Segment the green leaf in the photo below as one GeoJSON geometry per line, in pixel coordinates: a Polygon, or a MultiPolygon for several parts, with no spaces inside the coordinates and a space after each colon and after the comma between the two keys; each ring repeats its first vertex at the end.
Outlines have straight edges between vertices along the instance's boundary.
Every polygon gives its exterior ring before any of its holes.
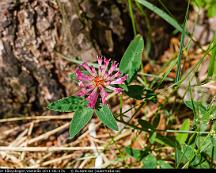
{"type": "Polygon", "coordinates": [[[160,167],[160,168],[165,169],[174,168],[172,166],[163,160],[158,160],[157,163],[160,167]]]}
{"type": "Polygon", "coordinates": [[[213,3],[213,5],[212,3],[210,7],[209,5],[208,11],[208,15],[209,17],[213,17],[216,16],[216,3],[213,3]]]}
{"type": "MultiPolygon", "coordinates": [[[[215,34],[214,40],[212,44],[211,56],[209,64],[208,72],[208,76],[213,76],[214,72],[214,71],[216,68],[216,36],[215,34]]],[[[215,7],[215,12],[216,10],[216,5],[215,7]]]]}
{"type": "Polygon", "coordinates": [[[157,97],[155,93],[151,90],[149,89],[145,89],[145,99],[153,102],[154,103],[158,102],[157,101],[157,97]]]}
{"type": "Polygon", "coordinates": [[[107,105],[102,105],[102,107],[98,110],[96,110],[96,114],[101,121],[108,127],[114,130],[118,130],[118,127],[115,119],[112,113],[108,107],[107,105]]]}
{"type": "Polygon", "coordinates": [[[127,90],[125,91],[128,96],[135,99],[139,100],[146,99],[144,100],[149,100],[155,103],[156,103],[157,99],[157,97],[155,93],[151,90],[150,89],[146,89],[142,86],[138,85],[129,85],[128,87],[127,85],[127,90]]]}
{"type": "Polygon", "coordinates": [[[155,127],[147,121],[146,120],[138,119],[138,123],[142,126],[142,130],[148,132],[153,132],[155,129],[155,127]]]}
{"type": "Polygon", "coordinates": [[[183,32],[183,29],[176,20],[163,11],[159,8],[151,3],[145,0],[135,0],[144,6],[158,15],[166,21],[171,25],[178,30],[178,31],[183,32]]]}
{"type": "Polygon", "coordinates": [[[130,97],[138,100],[142,100],[143,99],[144,87],[139,85],[132,85],[128,86],[128,91],[125,93],[130,97]]]}
{"type": "Polygon", "coordinates": [[[118,86],[122,88],[125,92],[128,92],[128,86],[124,84],[119,84],[118,86]]]}
{"type": "Polygon", "coordinates": [[[203,7],[205,5],[205,1],[203,0],[194,0],[191,2],[195,2],[193,3],[199,7],[203,7]]]}
{"type": "Polygon", "coordinates": [[[142,150],[134,149],[130,147],[125,147],[125,152],[129,155],[133,157],[138,160],[142,160],[144,157],[148,155],[148,150],[142,150]]]}
{"type": "Polygon", "coordinates": [[[184,102],[186,106],[192,110],[193,110],[193,104],[196,112],[199,111],[202,115],[205,114],[206,110],[207,112],[206,106],[205,106],[200,102],[192,101],[194,102],[190,101],[186,101],[184,102]]]}
{"type": "Polygon", "coordinates": [[[48,103],[48,107],[47,108],[51,110],[62,112],[71,112],[75,111],[79,109],[81,109],[87,106],[88,102],[82,97],[72,96],[64,98],[63,98],[59,100],[49,104],[48,103]]]}
{"type": "Polygon", "coordinates": [[[181,148],[182,149],[176,148],[176,164],[179,165],[181,163],[185,164],[186,163],[190,161],[191,161],[192,158],[196,155],[194,150],[193,147],[185,144],[183,144],[181,148]]]}
{"type": "Polygon", "coordinates": [[[156,157],[151,154],[148,155],[148,156],[143,159],[144,168],[156,168],[157,164],[157,159],[155,158],[156,157]]]}
{"type": "Polygon", "coordinates": [[[156,142],[160,143],[161,144],[173,147],[178,147],[179,146],[178,143],[173,136],[163,136],[159,134],[157,134],[156,142]]]}
{"type": "Polygon", "coordinates": [[[190,137],[187,143],[189,145],[191,145],[195,142],[198,135],[197,133],[193,133],[190,137]]]}
{"type": "MultiPolygon", "coordinates": [[[[180,144],[184,144],[188,136],[188,133],[178,133],[176,137],[176,139],[179,143],[180,144]]],[[[188,119],[184,120],[184,121],[181,128],[179,129],[182,130],[188,131],[190,127],[190,121],[191,120],[188,119]]]]}
{"type": "Polygon", "coordinates": [[[208,123],[210,119],[211,120],[212,120],[216,119],[216,105],[212,104],[207,107],[207,111],[203,114],[202,119],[204,123],[208,123]]]}
{"type": "Polygon", "coordinates": [[[144,47],[144,43],[143,39],[141,35],[137,35],[132,41],[125,52],[121,60],[120,65],[119,67],[121,72],[124,74],[128,74],[128,78],[127,81],[129,84],[136,73],[139,69],[141,65],[142,61],[142,54],[144,47]]]}
{"type": "Polygon", "coordinates": [[[70,138],[76,137],[75,136],[89,121],[93,115],[94,111],[93,109],[89,108],[84,108],[80,110],[78,110],[75,112],[70,124],[69,135],[70,133],[70,138]]]}
{"type": "Polygon", "coordinates": [[[160,86],[166,78],[171,71],[173,69],[177,62],[177,59],[175,59],[171,61],[168,68],[167,69],[163,75],[161,80],[160,81],[158,85],[160,86]]]}
{"type": "Polygon", "coordinates": [[[74,73],[70,73],[72,74],[69,74],[70,79],[75,80],[76,79],[76,75],[74,73]]]}
{"type": "Polygon", "coordinates": [[[157,133],[155,132],[151,132],[150,135],[149,140],[151,144],[154,144],[157,137],[157,133]]]}

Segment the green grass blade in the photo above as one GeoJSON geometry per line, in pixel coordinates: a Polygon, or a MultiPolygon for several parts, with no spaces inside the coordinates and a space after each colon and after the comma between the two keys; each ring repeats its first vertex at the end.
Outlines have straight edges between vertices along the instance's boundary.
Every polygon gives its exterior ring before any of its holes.
{"type": "MultiPolygon", "coordinates": [[[[183,30],[181,37],[180,43],[179,54],[178,52],[177,62],[177,66],[176,77],[175,82],[178,82],[180,80],[181,68],[181,63],[182,53],[184,41],[185,35],[185,31],[183,30]]],[[[184,27],[185,29],[185,26],[184,27]]]]}
{"type": "Polygon", "coordinates": [[[156,6],[149,2],[145,0],[136,0],[136,1],[144,6],[158,15],[166,21],[171,25],[178,30],[178,31],[183,32],[183,29],[179,23],[173,18],[165,12],[156,6]]]}
{"type": "Polygon", "coordinates": [[[160,86],[162,82],[166,79],[167,76],[176,64],[177,60],[178,59],[175,59],[171,61],[169,66],[166,72],[164,73],[160,82],[159,85],[160,86]]]}
{"type": "Polygon", "coordinates": [[[134,36],[136,36],[136,28],[134,16],[133,12],[132,1],[130,0],[128,0],[129,10],[129,12],[132,24],[134,36]]]}
{"type": "Polygon", "coordinates": [[[180,80],[181,70],[181,64],[182,54],[184,42],[185,34],[185,27],[187,20],[189,8],[189,5],[190,1],[188,1],[187,9],[184,21],[183,27],[183,31],[181,36],[180,45],[179,51],[177,59],[178,59],[177,63],[177,67],[176,76],[175,82],[178,82],[180,80]]]}
{"type": "Polygon", "coordinates": [[[208,76],[210,77],[213,76],[216,66],[216,35],[214,38],[213,44],[212,42],[213,48],[211,51],[211,56],[209,64],[208,72],[208,76]]]}

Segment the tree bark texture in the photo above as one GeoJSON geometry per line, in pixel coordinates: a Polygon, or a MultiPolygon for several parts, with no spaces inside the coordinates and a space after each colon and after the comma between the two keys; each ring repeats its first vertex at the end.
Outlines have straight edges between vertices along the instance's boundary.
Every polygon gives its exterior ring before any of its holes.
{"type": "Polygon", "coordinates": [[[79,57],[85,61],[94,61],[98,52],[100,54],[99,48],[104,46],[104,52],[110,53],[115,51],[119,55],[129,42],[131,35],[127,33],[127,27],[124,22],[128,16],[123,14],[122,8],[116,1],[72,0],[58,0],[54,1],[48,0],[8,0],[4,1],[0,1],[0,93],[0,118],[6,115],[29,114],[33,112],[40,112],[45,110],[48,103],[66,96],[73,94],[73,83],[68,79],[68,74],[74,71],[74,65],[60,56],[56,52],[74,57],[79,57]],[[115,45],[124,42],[119,50],[114,50],[115,45]]]}

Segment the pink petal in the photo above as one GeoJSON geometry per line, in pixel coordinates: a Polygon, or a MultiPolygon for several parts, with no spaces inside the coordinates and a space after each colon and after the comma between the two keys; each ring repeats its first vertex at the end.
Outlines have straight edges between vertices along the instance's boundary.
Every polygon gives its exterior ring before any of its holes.
{"type": "Polygon", "coordinates": [[[104,76],[104,80],[105,78],[106,80],[109,78],[109,74],[105,72],[104,76]]]}
{"type": "Polygon", "coordinates": [[[124,90],[121,88],[115,88],[114,92],[115,91],[116,93],[120,93],[124,90]]]}
{"type": "Polygon", "coordinates": [[[92,93],[85,99],[89,101],[89,102],[88,106],[92,108],[94,108],[98,98],[99,93],[98,95],[98,92],[96,87],[92,92],[92,93]]]}
{"type": "Polygon", "coordinates": [[[78,86],[80,87],[84,87],[84,85],[82,81],[79,81],[78,86]]]}
{"type": "Polygon", "coordinates": [[[104,65],[102,67],[102,75],[105,75],[105,73],[109,64],[110,60],[111,59],[104,58],[104,65]]]}
{"type": "Polygon", "coordinates": [[[78,68],[75,73],[76,74],[76,78],[79,80],[84,81],[90,81],[93,79],[88,75],[86,75],[82,73],[78,68]]]}
{"type": "Polygon", "coordinates": [[[86,95],[89,91],[88,91],[84,89],[76,93],[77,96],[82,96],[86,95]]]}
{"type": "Polygon", "coordinates": [[[95,88],[94,87],[92,84],[88,84],[90,85],[85,85],[87,86],[83,85],[83,86],[79,92],[78,91],[76,95],[78,96],[82,96],[86,95],[95,88]]]}
{"type": "Polygon", "coordinates": [[[115,80],[110,83],[112,84],[123,84],[126,79],[127,79],[128,75],[126,75],[122,77],[115,80]]]}
{"type": "Polygon", "coordinates": [[[96,69],[92,66],[91,65],[91,69],[94,74],[97,75],[96,69]]]}
{"type": "Polygon", "coordinates": [[[108,78],[108,80],[112,80],[116,78],[121,76],[121,72],[119,71],[117,71],[114,75],[108,78]]]}
{"type": "Polygon", "coordinates": [[[118,88],[110,86],[105,87],[116,92],[117,93],[119,93],[123,91],[123,89],[122,88],[118,88]]]}
{"type": "Polygon", "coordinates": [[[101,66],[102,64],[102,57],[101,56],[97,56],[98,61],[98,65],[101,66]]]}
{"type": "Polygon", "coordinates": [[[102,103],[105,104],[106,104],[106,99],[108,95],[109,94],[105,91],[104,87],[99,87],[100,91],[100,94],[102,99],[102,103]]]}
{"type": "Polygon", "coordinates": [[[101,56],[97,56],[98,62],[98,75],[100,76],[102,72],[102,57],[101,56]]]}
{"type": "Polygon", "coordinates": [[[109,75],[117,68],[118,64],[115,60],[114,62],[111,66],[108,72],[109,75]]]}
{"type": "Polygon", "coordinates": [[[91,84],[85,86],[85,87],[88,91],[89,89],[92,90],[96,87],[91,83],[91,84]]]}
{"type": "Polygon", "coordinates": [[[92,71],[91,66],[90,68],[86,62],[81,65],[82,66],[93,76],[97,75],[96,72],[96,70],[94,68],[92,71]]]}
{"type": "Polygon", "coordinates": [[[107,88],[114,91],[115,89],[115,87],[109,86],[105,87],[107,88]]]}
{"type": "Polygon", "coordinates": [[[101,76],[102,70],[102,61],[103,61],[101,56],[99,56],[97,57],[98,61],[98,75],[101,76]]]}

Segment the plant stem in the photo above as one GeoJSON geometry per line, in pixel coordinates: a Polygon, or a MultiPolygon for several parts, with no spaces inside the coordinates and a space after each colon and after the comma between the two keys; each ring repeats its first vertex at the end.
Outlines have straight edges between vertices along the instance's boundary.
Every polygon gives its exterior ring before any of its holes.
{"type": "Polygon", "coordinates": [[[134,36],[136,36],[136,30],[135,21],[134,17],[132,4],[131,0],[128,0],[129,10],[129,12],[132,24],[134,36]]]}
{"type": "MultiPolygon", "coordinates": [[[[175,133],[187,133],[191,134],[195,133],[200,134],[208,134],[211,132],[204,132],[192,131],[188,130],[190,131],[186,130],[174,130],[170,129],[166,130],[154,129],[155,132],[160,132],[175,133]]],[[[117,121],[118,121],[135,129],[142,131],[144,131],[142,128],[136,126],[134,125],[128,123],[130,122],[125,122],[117,119],[117,121]]],[[[152,132],[152,130],[150,129],[147,131],[144,132],[152,132]]]]}

